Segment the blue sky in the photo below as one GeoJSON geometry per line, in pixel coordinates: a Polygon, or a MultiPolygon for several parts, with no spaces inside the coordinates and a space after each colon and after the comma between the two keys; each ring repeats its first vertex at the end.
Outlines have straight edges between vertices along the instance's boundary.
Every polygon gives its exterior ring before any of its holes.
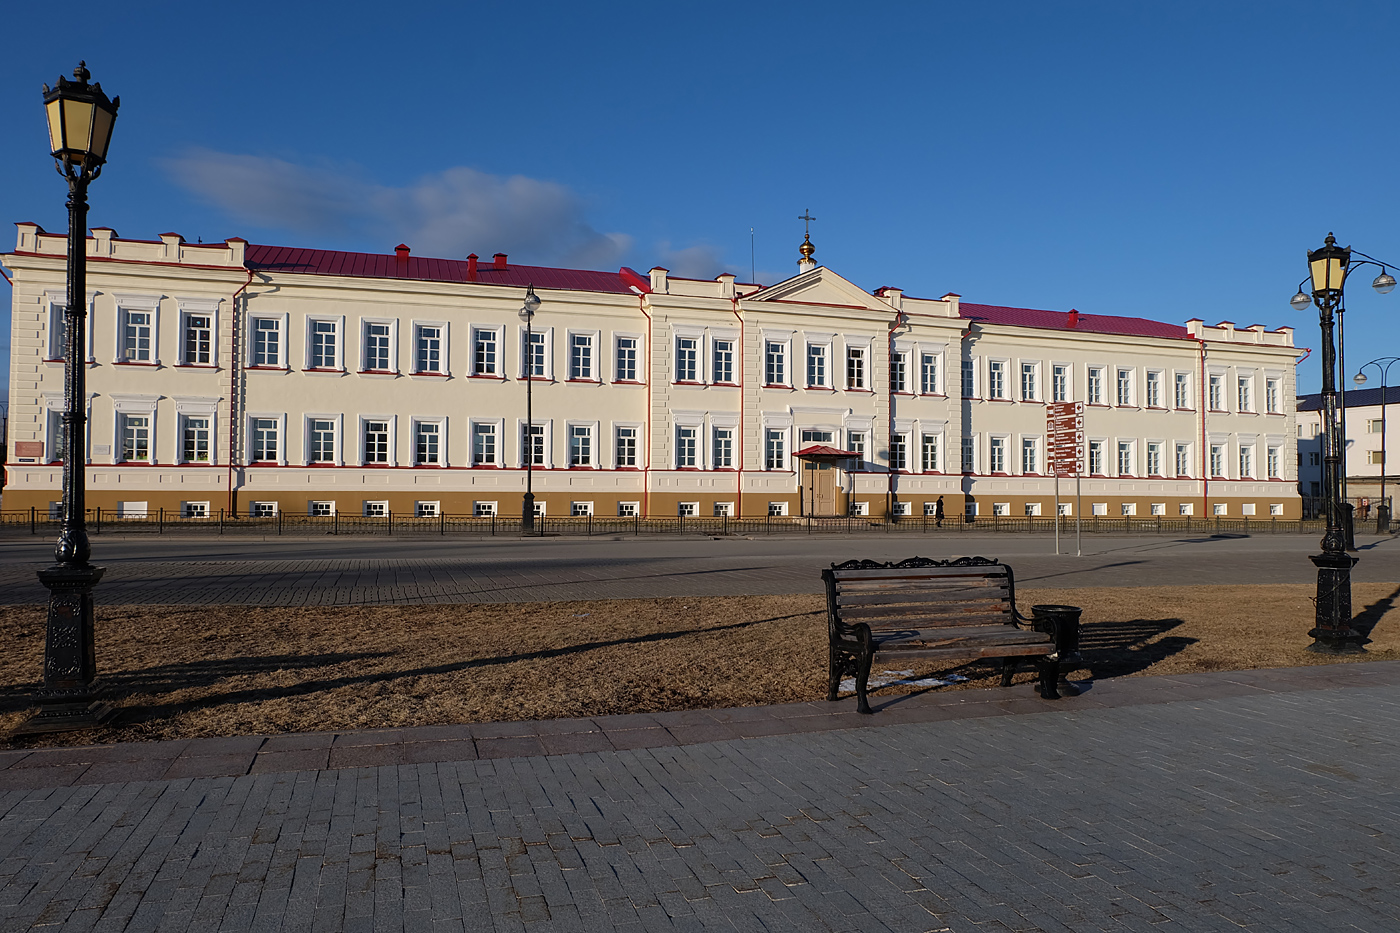
{"type": "MultiPolygon", "coordinates": [[[[1392,179],[1400,127],[1391,104],[1399,73],[1396,4],[1232,3],[608,4],[343,3],[90,4],[61,22],[50,7],[18,6],[6,12],[7,52],[0,60],[0,216],[65,229],[64,188],[46,152],[40,89],[85,57],[97,80],[123,101],[107,171],[93,187],[90,222],[141,239],[171,230],[187,236],[388,252],[402,240],[421,256],[509,253],[514,261],[600,268],[668,266],[677,274],[750,273],[750,227],[760,282],[795,273],[803,209],[811,208],[817,260],[867,289],[889,284],[926,298],[957,290],[967,301],[1149,317],[1296,326],[1299,346],[1318,346],[1317,318],[1286,303],[1304,273],[1303,252],[1333,230],[1344,244],[1400,262],[1392,179]]],[[[1400,291],[1384,298],[1354,284],[1347,319],[1347,366],[1400,350],[1400,291]]],[[[1317,389],[1317,352],[1299,368],[1302,388],[1317,389]]],[[[8,344],[9,291],[0,280],[4,341],[8,344]]]]}

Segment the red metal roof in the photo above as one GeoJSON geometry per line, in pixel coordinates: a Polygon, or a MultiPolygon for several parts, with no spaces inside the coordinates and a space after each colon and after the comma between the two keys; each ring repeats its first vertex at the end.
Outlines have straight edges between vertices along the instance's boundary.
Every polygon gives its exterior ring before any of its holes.
{"type": "Polygon", "coordinates": [[[1069,326],[1070,314],[1066,312],[1016,308],[968,303],[960,303],[960,317],[969,321],[1057,330],[1176,339],[1191,339],[1185,327],[1139,318],[1078,313],[1075,326],[1069,326]]]}
{"type": "Polygon", "coordinates": [[[813,445],[796,452],[794,456],[799,458],[816,457],[853,459],[860,457],[856,452],[844,451],[825,445],[813,445]]]}
{"type": "Polygon", "coordinates": [[[253,270],[314,275],[331,275],[465,283],[471,281],[483,284],[522,287],[529,285],[541,289],[633,294],[621,272],[604,272],[511,264],[503,269],[487,263],[477,263],[475,279],[468,279],[468,261],[410,256],[401,260],[397,255],[347,252],[319,249],[249,244],[246,250],[246,265],[253,270]]]}

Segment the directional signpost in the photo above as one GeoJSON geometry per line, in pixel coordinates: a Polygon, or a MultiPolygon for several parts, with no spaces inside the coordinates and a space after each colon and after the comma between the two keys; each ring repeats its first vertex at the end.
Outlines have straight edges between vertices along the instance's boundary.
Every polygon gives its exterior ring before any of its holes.
{"type": "Polygon", "coordinates": [[[1059,533],[1060,518],[1059,499],[1059,480],[1061,476],[1074,475],[1076,479],[1076,501],[1075,506],[1077,555],[1082,555],[1080,536],[1082,517],[1082,504],[1080,498],[1080,476],[1083,459],[1084,437],[1083,414],[1084,406],[1082,402],[1052,402],[1047,405],[1047,435],[1048,441],[1047,464],[1053,479],[1055,490],[1055,517],[1056,553],[1060,554],[1059,533]]]}

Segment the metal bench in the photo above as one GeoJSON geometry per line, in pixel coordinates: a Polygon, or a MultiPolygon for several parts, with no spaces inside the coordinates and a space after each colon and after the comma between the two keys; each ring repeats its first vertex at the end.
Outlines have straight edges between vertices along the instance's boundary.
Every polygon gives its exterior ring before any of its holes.
{"type": "Polygon", "coordinates": [[[1039,666],[1039,694],[1046,699],[1058,699],[1059,658],[1051,635],[1031,629],[1031,622],[1016,611],[1012,568],[998,561],[974,556],[944,561],[915,557],[895,563],[853,559],[822,571],[827,593],[830,646],[829,700],[837,700],[841,677],[854,672],[859,713],[872,713],[867,698],[867,684],[874,658],[890,659],[932,658],[953,661],[1001,659],[1003,686],[1009,686],[1020,658],[1033,658],[1039,666]]]}

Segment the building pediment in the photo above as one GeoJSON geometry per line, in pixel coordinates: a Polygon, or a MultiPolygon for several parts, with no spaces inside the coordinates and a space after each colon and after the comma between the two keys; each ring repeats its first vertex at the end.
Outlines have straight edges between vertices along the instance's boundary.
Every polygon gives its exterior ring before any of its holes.
{"type": "Polygon", "coordinates": [[[792,278],[768,287],[746,297],[745,301],[782,302],[857,308],[891,315],[896,310],[891,304],[867,292],[825,267],[820,266],[792,278]]]}

